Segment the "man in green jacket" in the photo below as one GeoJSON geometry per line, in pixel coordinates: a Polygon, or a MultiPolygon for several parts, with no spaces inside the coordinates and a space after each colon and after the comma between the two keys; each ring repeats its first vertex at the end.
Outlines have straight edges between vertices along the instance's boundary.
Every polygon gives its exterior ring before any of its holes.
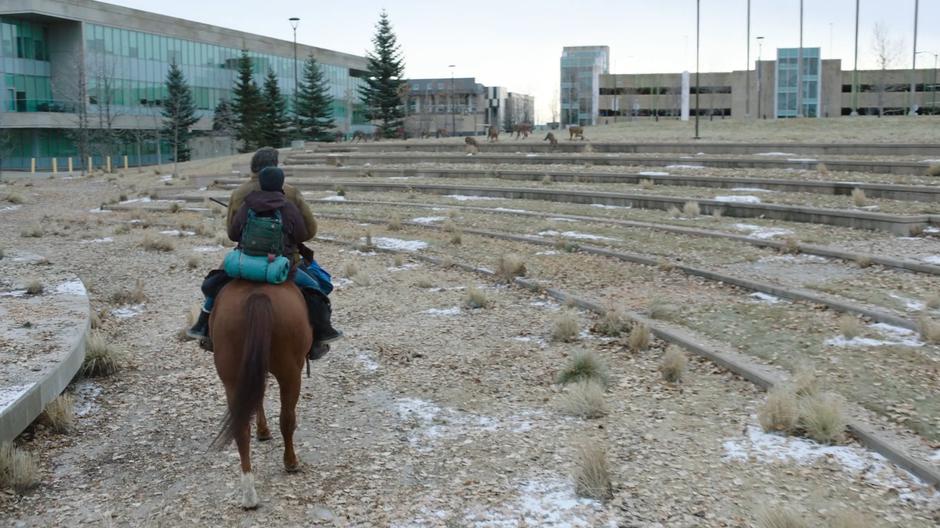
{"type": "MultiPolygon", "coordinates": [[[[314,346],[312,353],[317,356],[317,350],[325,350],[320,346],[336,340],[343,336],[342,332],[332,327],[331,320],[331,304],[327,296],[333,289],[327,273],[319,267],[310,251],[302,246],[301,251],[306,253],[303,260],[298,252],[287,256],[296,267],[295,280],[307,303],[309,319],[314,330],[314,346]]],[[[248,194],[262,189],[257,176],[266,167],[276,167],[278,163],[278,151],[270,147],[265,147],[258,150],[252,157],[250,179],[232,192],[228,205],[225,231],[229,231],[235,216],[248,194]]],[[[206,297],[204,305],[197,322],[187,332],[187,336],[194,339],[202,339],[208,337],[208,320],[215,297],[219,292],[231,279],[221,270],[212,270],[203,282],[202,290],[206,297]]],[[[283,184],[283,192],[286,199],[296,205],[300,211],[309,236],[307,240],[311,239],[316,235],[317,225],[311,210],[298,189],[287,184],[283,184]]]]}

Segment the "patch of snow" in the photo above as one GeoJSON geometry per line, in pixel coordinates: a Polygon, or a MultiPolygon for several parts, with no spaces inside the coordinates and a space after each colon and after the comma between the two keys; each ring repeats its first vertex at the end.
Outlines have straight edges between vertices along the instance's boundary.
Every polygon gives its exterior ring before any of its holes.
{"type": "Polygon", "coordinates": [[[401,266],[392,266],[385,269],[390,272],[396,272],[409,270],[418,268],[420,265],[416,263],[405,263],[401,266]]]}
{"type": "Polygon", "coordinates": [[[817,159],[809,158],[788,158],[787,161],[790,162],[815,162],[819,161],[817,159]]]}
{"type": "Polygon", "coordinates": [[[82,244],[103,243],[108,243],[113,242],[113,238],[111,237],[106,237],[102,238],[85,240],[81,241],[82,244]]]}
{"type": "Polygon", "coordinates": [[[748,236],[760,239],[768,239],[777,236],[793,235],[793,231],[781,228],[769,228],[751,224],[738,223],[731,226],[740,231],[748,231],[748,236]]]}
{"type": "Polygon", "coordinates": [[[730,203],[746,203],[757,204],[762,202],[758,197],[754,196],[746,195],[733,195],[729,196],[715,196],[713,199],[716,201],[730,203]]]}
{"type": "Polygon", "coordinates": [[[889,336],[900,340],[899,344],[903,346],[919,347],[925,344],[918,338],[917,332],[909,329],[892,325],[885,323],[875,323],[867,326],[889,336]]]}
{"type": "Polygon", "coordinates": [[[479,196],[455,195],[445,195],[444,197],[453,199],[459,201],[489,200],[499,200],[503,198],[479,196]]]}
{"type": "Polygon", "coordinates": [[[867,326],[879,333],[887,339],[876,339],[861,337],[856,337],[852,339],[847,339],[843,336],[839,336],[827,340],[825,344],[830,346],[847,347],[866,347],[889,346],[921,347],[925,344],[920,340],[915,332],[905,328],[883,323],[875,323],[867,326]]]}
{"type": "Polygon", "coordinates": [[[538,154],[533,153],[529,153],[524,157],[531,158],[538,157],[538,154]]]}
{"type": "Polygon", "coordinates": [[[482,528],[502,528],[525,526],[587,527],[598,526],[596,517],[604,512],[603,504],[599,501],[577,497],[573,481],[552,475],[531,479],[522,483],[515,498],[509,503],[497,508],[480,506],[469,509],[464,515],[463,521],[471,526],[482,528]]]}
{"type": "Polygon", "coordinates": [[[559,232],[554,230],[545,231],[539,232],[538,235],[543,236],[560,236],[568,238],[588,240],[619,240],[619,239],[597,235],[572,231],[559,232]]]}
{"type": "Polygon", "coordinates": [[[422,313],[434,316],[448,316],[459,315],[461,311],[460,306],[456,306],[451,308],[439,309],[434,308],[427,310],[423,311],[422,313]]]}
{"type": "Polygon", "coordinates": [[[559,252],[555,250],[547,250],[549,251],[544,251],[536,252],[535,255],[542,256],[550,256],[559,254],[559,252]]]}
{"type": "Polygon", "coordinates": [[[564,222],[575,223],[579,222],[578,220],[567,218],[566,218],[555,217],[547,219],[550,221],[557,222],[564,222]]]}
{"type": "Polygon", "coordinates": [[[378,370],[380,366],[370,355],[364,352],[359,352],[355,358],[357,363],[362,366],[363,369],[368,372],[374,372],[378,370]]]}
{"type": "Polygon", "coordinates": [[[731,191],[738,192],[748,192],[769,193],[773,193],[777,191],[767,189],[748,187],[735,187],[730,189],[731,191]]]}
{"type": "Polygon", "coordinates": [[[631,209],[631,207],[629,206],[618,206],[602,204],[591,204],[592,207],[606,209],[631,209]]]}
{"type": "Polygon", "coordinates": [[[334,289],[342,289],[349,285],[353,284],[352,280],[348,278],[342,277],[343,278],[334,279],[333,282],[334,289]]]}
{"type": "Polygon", "coordinates": [[[104,210],[99,207],[98,208],[94,208],[89,210],[88,212],[91,213],[96,214],[105,213],[109,213],[112,211],[108,210],[104,210]]]}
{"type": "Polygon", "coordinates": [[[526,213],[529,211],[519,209],[515,209],[498,207],[493,209],[495,211],[503,212],[518,213],[526,213]]]}
{"type": "Polygon", "coordinates": [[[0,297],[23,297],[27,295],[25,288],[21,290],[13,290],[6,292],[0,292],[0,297]]]}
{"type": "Polygon", "coordinates": [[[160,231],[160,234],[171,236],[194,236],[195,232],[190,231],[172,230],[167,230],[163,231],[160,231]]]}
{"type": "Polygon", "coordinates": [[[638,175],[645,176],[667,176],[671,173],[666,172],[654,171],[643,171],[638,173],[638,175]]]}
{"type": "MultiPolygon", "coordinates": [[[[387,249],[409,251],[417,251],[428,247],[428,243],[420,240],[403,240],[395,238],[385,237],[374,237],[373,242],[378,248],[387,249]]],[[[364,237],[362,240],[365,241],[364,237]]]]}
{"type": "Polygon", "coordinates": [[[0,207],[0,212],[14,211],[20,209],[21,205],[12,205],[8,206],[0,207]]]}
{"type": "Polygon", "coordinates": [[[388,177],[389,180],[406,180],[413,179],[413,177],[401,176],[394,176],[392,177],[388,177]]]}
{"type": "Polygon", "coordinates": [[[336,201],[340,202],[342,201],[346,201],[346,196],[335,195],[334,196],[330,196],[326,197],[320,199],[320,201],[336,201]]]}
{"type": "Polygon", "coordinates": [[[757,300],[771,304],[776,304],[782,301],[780,298],[772,295],[761,292],[756,292],[751,294],[750,293],[750,297],[757,299],[757,300]]]}
{"type": "Polygon", "coordinates": [[[84,296],[88,294],[82,282],[76,279],[77,280],[67,281],[56,286],[55,293],[70,295],[79,295],[84,296]]]}
{"type": "Polygon", "coordinates": [[[935,500],[940,493],[931,489],[914,476],[890,463],[881,455],[856,446],[832,446],[824,445],[805,439],[794,437],[787,437],[763,432],[760,427],[748,425],[746,436],[726,440],[723,444],[725,454],[722,460],[730,462],[790,463],[800,465],[808,465],[823,460],[830,460],[839,464],[844,471],[873,485],[897,491],[902,499],[908,501],[935,500]]]}
{"type": "Polygon", "coordinates": [[[192,248],[193,251],[199,253],[204,253],[221,251],[225,249],[222,245],[216,245],[214,246],[197,246],[192,248]]]}
{"type": "Polygon", "coordinates": [[[410,220],[412,221],[421,224],[427,225],[432,224],[436,222],[441,222],[446,220],[446,217],[438,216],[429,216],[425,217],[417,217],[410,220]]]}
{"type": "Polygon", "coordinates": [[[823,263],[828,262],[827,258],[815,255],[809,255],[805,254],[793,255],[788,254],[786,255],[773,255],[760,258],[758,261],[762,263],[769,262],[788,262],[800,264],[815,263],[823,263]]]}
{"type": "Polygon", "coordinates": [[[135,199],[130,199],[123,201],[119,202],[122,204],[137,203],[149,203],[153,200],[148,196],[143,196],[145,197],[133,198],[135,199]]]}
{"type": "Polygon", "coordinates": [[[921,260],[924,262],[931,264],[940,265],[940,255],[931,255],[929,256],[923,257],[921,260]]]}
{"type": "Polygon", "coordinates": [[[555,309],[559,309],[560,305],[554,302],[548,301],[533,301],[529,303],[530,306],[544,308],[555,309]]]}
{"type": "Polygon", "coordinates": [[[760,153],[756,153],[755,155],[760,156],[794,156],[795,154],[788,153],[782,152],[764,152],[760,153]]]}
{"type": "Polygon", "coordinates": [[[32,388],[36,384],[32,383],[29,383],[7,387],[0,387],[0,410],[4,410],[12,404],[32,388]]]}
{"type": "Polygon", "coordinates": [[[134,317],[138,315],[143,312],[144,304],[138,304],[134,305],[129,305],[114,309],[110,311],[111,315],[122,319],[134,317]]]}
{"type": "Polygon", "coordinates": [[[923,310],[927,305],[923,302],[919,301],[893,293],[888,293],[889,297],[900,301],[905,303],[906,309],[910,311],[919,311],[923,310]]]}
{"type": "Polygon", "coordinates": [[[922,160],[922,163],[940,163],[940,159],[924,159],[926,160],[922,160]]]}
{"type": "Polygon", "coordinates": [[[672,165],[668,165],[664,168],[671,169],[701,169],[705,167],[703,165],[681,164],[674,164],[672,165]]]}
{"type": "Polygon", "coordinates": [[[97,398],[102,392],[102,387],[98,384],[92,381],[83,380],[75,384],[73,388],[75,396],[75,415],[81,417],[89,415],[99,407],[96,402],[97,398]]]}

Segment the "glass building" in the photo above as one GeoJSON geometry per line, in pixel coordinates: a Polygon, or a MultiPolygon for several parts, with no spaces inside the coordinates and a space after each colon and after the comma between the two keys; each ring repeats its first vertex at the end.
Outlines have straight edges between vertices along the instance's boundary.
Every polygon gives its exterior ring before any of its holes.
{"type": "MultiPolygon", "coordinates": [[[[153,131],[162,126],[162,105],[168,93],[164,82],[171,63],[178,64],[192,90],[199,118],[195,130],[209,133],[214,109],[223,98],[231,101],[238,59],[244,49],[253,60],[255,80],[260,87],[269,70],[276,73],[281,91],[291,102],[294,88],[294,43],[88,0],[5,0],[0,6],[0,74],[4,83],[0,96],[0,158],[5,168],[28,168],[33,157],[39,169],[49,168],[54,157],[65,167],[65,157],[73,157],[79,165],[76,133],[85,114],[88,125],[99,136],[106,134],[109,138],[108,152],[119,159],[127,154],[130,165],[150,164],[169,159],[167,142],[153,131]]],[[[333,101],[333,116],[339,131],[371,130],[358,97],[359,87],[365,84],[366,61],[363,57],[297,44],[297,74],[302,75],[304,58],[312,54],[318,61],[328,81],[333,101]]],[[[99,165],[105,149],[91,149],[99,165]]],[[[193,154],[201,154],[197,143],[193,154]]]]}
{"type": "Polygon", "coordinates": [[[598,112],[599,76],[608,73],[609,68],[609,46],[581,46],[577,47],[565,47],[560,61],[560,83],[561,125],[596,125],[598,112]]]}
{"type": "Polygon", "coordinates": [[[798,103],[797,90],[797,83],[802,83],[800,96],[801,100],[803,117],[819,117],[819,113],[821,86],[821,57],[820,48],[802,48],[802,75],[798,82],[798,77],[799,48],[778,48],[775,77],[776,81],[775,92],[775,99],[776,117],[780,118],[793,117],[798,117],[797,107],[798,103]]]}

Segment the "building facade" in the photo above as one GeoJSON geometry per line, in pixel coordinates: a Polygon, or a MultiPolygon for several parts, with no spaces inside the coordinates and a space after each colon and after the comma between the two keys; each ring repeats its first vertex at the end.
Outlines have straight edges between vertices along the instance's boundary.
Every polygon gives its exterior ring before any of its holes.
{"type": "Polygon", "coordinates": [[[443,130],[449,135],[471,135],[482,134],[491,126],[503,127],[509,118],[516,125],[527,115],[534,120],[534,98],[528,95],[510,92],[504,87],[485,86],[471,78],[458,78],[408,79],[405,96],[406,104],[405,132],[411,137],[434,135],[443,130]]]}
{"type": "Polygon", "coordinates": [[[572,125],[596,125],[599,114],[599,90],[601,76],[609,74],[609,46],[577,46],[579,47],[564,47],[560,63],[560,88],[561,122],[562,126],[572,125]]]}
{"type": "MultiPolygon", "coordinates": [[[[676,118],[680,116],[683,94],[687,93],[690,101],[691,115],[695,115],[696,95],[698,96],[700,116],[710,118],[761,118],[765,119],[797,117],[797,64],[800,60],[798,48],[777,49],[776,60],[756,61],[754,71],[701,72],[698,91],[693,71],[687,91],[683,90],[682,73],[638,74],[604,74],[599,77],[597,88],[599,106],[597,123],[602,124],[639,118],[676,118]]],[[[803,48],[800,103],[803,117],[831,117],[857,115],[903,115],[909,113],[911,70],[859,70],[856,77],[852,70],[843,70],[840,59],[821,59],[821,48],[803,48]]],[[[937,69],[916,69],[913,102],[919,114],[940,114],[940,87],[937,69]]]]}
{"type": "Polygon", "coordinates": [[[513,92],[509,92],[506,101],[506,109],[504,123],[514,125],[523,124],[534,125],[535,121],[535,100],[533,96],[513,92]]]}
{"type": "MultiPolygon", "coordinates": [[[[98,138],[108,136],[107,146],[98,145],[91,149],[97,164],[103,155],[128,156],[131,164],[146,164],[168,159],[168,144],[155,131],[162,126],[162,104],[166,97],[165,79],[171,62],[179,65],[193,93],[199,119],[195,131],[210,132],[214,107],[223,99],[231,100],[238,59],[244,49],[253,60],[256,82],[260,85],[269,70],[276,74],[283,94],[292,101],[294,88],[294,43],[88,0],[5,0],[0,6],[0,73],[4,82],[0,95],[0,129],[3,167],[24,168],[35,157],[39,168],[50,167],[52,158],[76,157],[78,153],[75,137],[77,129],[92,128],[98,138]]],[[[367,76],[365,57],[297,44],[298,76],[307,55],[314,55],[326,75],[334,101],[333,114],[339,130],[371,129],[363,115],[357,92],[367,76]]]]}

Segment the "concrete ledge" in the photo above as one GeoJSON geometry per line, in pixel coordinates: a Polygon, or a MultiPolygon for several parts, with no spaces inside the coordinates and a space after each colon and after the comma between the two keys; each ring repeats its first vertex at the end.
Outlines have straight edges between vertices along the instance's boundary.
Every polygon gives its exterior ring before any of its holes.
{"type": "MultiPolygon", "coordinates": [[[[418,192],[441,195],[454,194],[512,199],[521,199],[588,204],[598,204],[664,210],[675,207],[681,210],[688,198],[652,195],[580,191],[556,191],[532,188],[491,188],[483,187],[362,182],[344,180],[329,182],[291,182],[301,189],[318,190],[332,190],[341,185],[344,189],[368,192],[418,192]]],[[[755,204],[724,202],[713,200],[696,200],[705,215],[719,208],[725,216],[745,218],[760,217],[787,221],[831,225],[863,230],[884,231],[908,237],[912,231],[926,227],[930,222],[930,215],[903,215],[773,204],[755,204]]],[[[186,199],[186,196],[165,196],[169,199],[186,199]]]]}
{"type": "MultiPolygon", "coordinates": [[[[344,165],[378,165],[407,163],[492,164],[565,165],[632,166],[644,166],[657,167],[673,165],[742,169],[781,169],[816,170],[820,160],[794,158],[784,159],[762,158],[713,158],[693,157],[637,156],[630,157],[613,155],[581,154],[561,156],[550,154],[545,155],[533,154],[526,155],[500,154],[455,155],[426,153],[419,155],[415,153],[385,154],[350,153],[346,154],[297,154],[284,161],[285,168],[299,165],[340,163],[344,165]]],[[[858,160],[824,160],[828,170],[892,174],[924,175],[931,164],[921,162],[858,160]]]]}
{"type": "Polygon", "coordinates": [[[908,185],[834,181],[802,181],[797,179],[699,176],[678,174],[662,175],[651,174],[551,171],[498,171],[472,168],[462,169],[419,168],[415,169],[374,168],[315,166],[292,166],[286,171],[292,178],[316,176],[329,177],[359,176],[368,171],[370,176],[470,179],[480,179],[493,178],[512,181],[541,181],[548,175],[553,181],[604,184],[637,184],[647,179],[658,185],[669,186],[686,186],[712,188],[726,188],[747,187],[778,191],[850,196],[854,189],[863,189],[869,198],[879,198],[905,201],[940,202],[940,186],[908,185]]]}
{"type": "MultiPolygon", "coordinates": [[[[66,275],[66,280],[57,286],[49,284],[44,295],[57,312],[68,313],[69,317],[63,316],[63,326],[57,330],[62,335],[57,335],[56,357],[50,362],[37,363],[38,370],[30,370],[16,379],[17,386],[0,387],[0,392],[7,392],[6,396],[0,403],[0,441],[12,441],[38,417],[49,403],[61,394],[79,370],[85,358],[85,341],[90,328],[90,309],[89,300],[83,284],[77,277],[66,275]]],[[[45,321],[37,320],[34,324],[41,329],[45,321]]],[[[14,323],[10,317],[4,317],[8,325],[14,323]]],[[[56,276],[61,281],[61,275],[56,276]]]]}
{"type": "MultiPolygon", "coordinates": [[[[706,358],[764,389],[770,388],[780,383],[785,377],[778,369],[756,363],[747,358],[720,345],[711,344],[687,331],[655,321],[634,312],[626,312],[626,316],[633,321],[648,325],[655,336],[667,342],[678,345],[691,352],[706,358]]],[[[848,427],[861,443],[914,475],[931,486],[940,487],[940,469],[930,463],[911,456],[889,432],[878,432],[859,420],[854,418],[849,420],[848,427]]],[[[544,293],[561,302],[571,302],[584,309],[600,315],[607,311],[598,303],[555,288],[548,288],[530,279],[516,278],[514,284],[536,292],[544,293]]],[[[440,259],[419,254],[378,248],[380,252],[406,254],[410,257],[440,266],[445,264],[440,259]]],[[[456,262],[457,268],[492,278],[496,275],[492,271],[456,262]]],[[[330,240],[330,242],[346,245],[353,245],[347,242],[330,240]]]]}

